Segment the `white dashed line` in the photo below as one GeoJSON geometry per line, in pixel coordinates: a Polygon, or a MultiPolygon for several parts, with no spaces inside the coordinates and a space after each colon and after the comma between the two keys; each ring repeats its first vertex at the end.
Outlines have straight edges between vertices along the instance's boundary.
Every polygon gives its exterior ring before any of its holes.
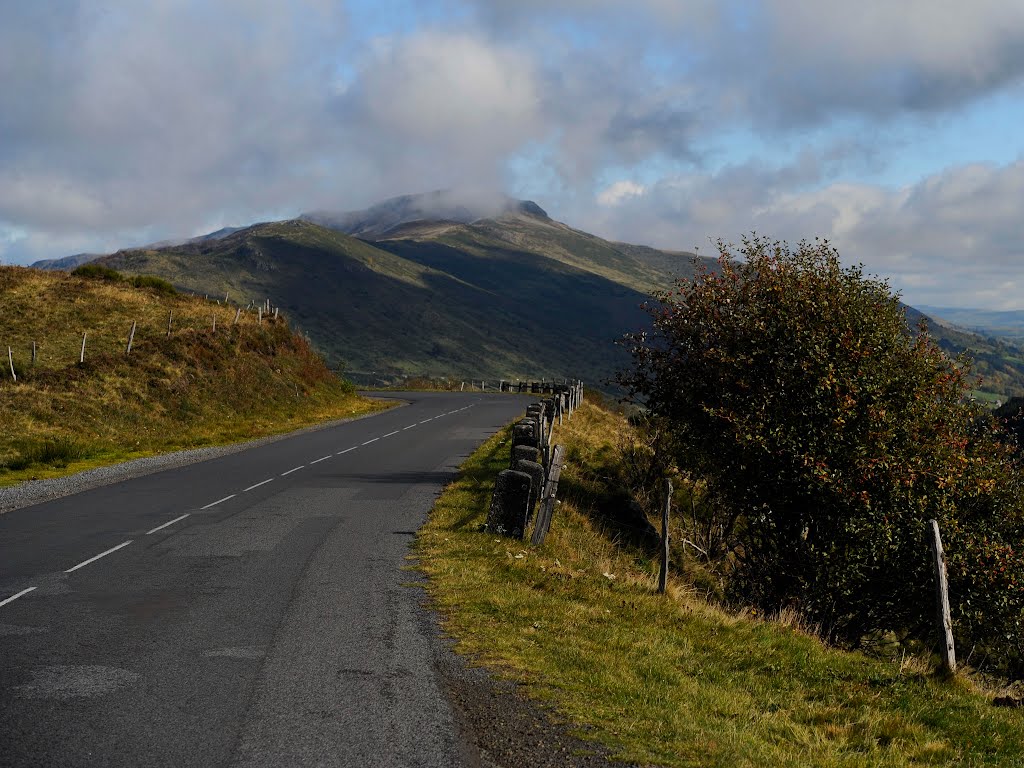
{"type": "Polygon", "coordinates": [[[399,433],[402,430],[396,430],[394,431],[389,433],[382,436],[382,438],[386,438],[394,435],[399,433]]]}
{"type": "Polygon", "coordinates": [[[200,511],[205,510],[220,504],[235,497],[238,494],[232,494],[209,504],[200,508],[200,511]]]}
{"type": "Polygon", "coordinates": [[[280,475],[282,477],[286,476],[301,469],[305,467],[305,465],[300,465],[296,467],[289,470],[285,472],[280,475]]]}
{"type": "Polygon", "coordinates": [[[310,463],[311,466],[326,460],[332,457],[331,455],[327,455],[311,462],[310,463]]]}
{"type": "Polygon", "coordinates": [[[188,512],[172,520],[152,529],[148,531],[146,535],[150,535],[155,533],[174,524],[190,516],[188,512]]]}
{"type": "Polygon", "coordinates": [[[97,555],[82,562],[75,566],[66,570],[65,573],[71,573],[92,563],[134,542],[132,540],[128,540],[97,555]]]}
{"type": "Polygon", "coordinates": [[[12,602],[22,596],[36,589],[36,587],[32,586],[34,587],[29,587],[2,601],[0,601],[0,607],[12,602]]]}
{"type": "Polygon", "coordinates": [[[377,437],[367,441],[362,444],[363,446],[368,445],[379,440],[381,438],[377,437]]]}
{"type": "Polygon", "coordinates": [[[359,446],[354,446],[339,452],[334,455],[339,456],[355,450],[359,446]]]}
{"type": "Polygon", "coordinates": [[[432,418],[426,419],[422,421],[419,422],[419,424],[424,424],[428,422],[433,420],[433,416],[432,418]]]}
{"type": "Polygon", "coordinates": [[[254,489],[266,484],[272,482],[274,478],[270,478],[243,489],[242,493],[243,492],[247,492],[254,489]]]}
{"type": "Polygon", "coordinates": [[[405,431],[413,428],[419,424],[413,424],[406,427],[404,427],[402,431],[405,431]]]}

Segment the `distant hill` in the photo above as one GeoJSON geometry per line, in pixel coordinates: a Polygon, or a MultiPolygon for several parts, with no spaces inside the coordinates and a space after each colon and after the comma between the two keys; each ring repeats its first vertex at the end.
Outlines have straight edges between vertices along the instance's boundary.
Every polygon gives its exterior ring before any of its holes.
{"type": "MultiPolygon", "coordinates": [[[[663,267],[605,241],[552,220],[537,206],[525,203],[510,206],[496,218],[463,221],[417,219],[423,207],[405,199],[363,213],[318,217],[336,224],[334,229],[303,219],[251,226],[219,239],[164,248],[124,250],[100,261],[122,271],[162,276],[183,289],[204,294],[274,300],[332,362],[354,375],[371,372],[387,375],[420,374],[499,378],[581,375],[596,383],[610,377],[628,358],[613,342],[628,330],[643,326],[647,316],[638,308],[653,287],[669,283],[663,267]],[[383,232],[379,240],[357,239],[339,228],[383,232]]],[[[684,255],[673,256],[679,274],[692,274],[692,266],[684,255]]]]}
{"type": "MultiPolygon", "coordinates": [[[[510,378],[533,376],[581,376],[598,384],[629,363],[626,353],[613,343],[628,331],[645,327],[649,317],[638,308],[653,292],[668,288],[675,278],[692,276],[696,261],[713,268],[716,261],[691,254],[607,241],[552,219],[537,203],[506,198],[472,198],[442,191],[394,198],[358,212],[308,212],[297,219],[225,230],[175,245],[123,250],[101,261],[123,271],[161,276],[187,291],[260,300],[271,296],[336,367],[344,369],[354,380],[368,382],[404,375],[510,378]]],[[[970,350],[985,381],[981,388],[996,399],[1024,393],[1024,354],[1012,344],[973,334],[946,323],[932,321],[931,330],[948,353],[970,350]]],[[[913,326],[921,313],[908,307],[908,319],[913,326]]]]}
{"type": "MultiPolygon", "coordinates": [[[[30,267],[50,271],[60,270],[65,271],[70,271],[82,265],[100,258],[107,254],[91,253],[82,253],[66,257],[35,261],[30,267]]],[[[241,227],[225,227],[210,233],[190,238],[159,241],[142,247],[148,249],[155,249],[175,246],[183,244],[203,242],[220,239],[241,229],[241,227]]]]}
{"type": "Polygon", "coordinates": [[[35,262],[31,265],[33,268],[51,271],[70,271],[84,264],[92,261],[103,256],[103,254],[87,253],[81,253],[65,257],[59,258],[42,260],[35,262]]]}
{"type": "Polygon", "coordinates": [[[1024,310],[1001,311],[961,308],[922,306],[921,310],[937,320],[986,336],[1010,339],[1017,342],[1024,341],[1024,310]]]}

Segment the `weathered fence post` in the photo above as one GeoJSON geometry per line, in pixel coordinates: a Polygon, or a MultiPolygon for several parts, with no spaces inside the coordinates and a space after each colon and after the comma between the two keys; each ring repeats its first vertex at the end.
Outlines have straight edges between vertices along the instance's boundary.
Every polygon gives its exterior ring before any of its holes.
{"type": "Polygon", "coordinates": [[[13,364],[12,348],[9,345],[8,349],[10,370],[12,378],[16,383],[17,378],[13,364]]]}
{"type": "Polygon", "coordinates": [[[133,320],[132,326],[130,331],[126,349],[126,356],[130,354],[136,329],[137,322],[133,320]]]}
{"type": "Polygon", "coordinates": [[[936,595],[937,621],[939,632],[941,663],[944,670],[950,674],[956,674],[956,661],[949,600],[946,564],[937,520],[931,519],[929,523],[930,543],[936,581],[936,595]]]}
{"type": "Polygon", "coordinates": [[[212,332],[215,333],[216,331],[216,314],[212,315],[212,332]]]}
{"type": "Polygon", "coordinates": [[[238,322],[242,308],[238,307],[236,311],[236,314],[233,321],[232,325],[236,325],[238,322]]]}
{"type": "Polygon", "coordinates": [[[261,325],[262,322],[263,308],[261,305],[258,309],[258,325],[261,325]]]}
{"type": "Polygon", "coordinates": [[[669,518],[672,496],[672,483],[670,479],[665,479],[665,497],[662,512],[661,562],[659,575],[658,590],[658,594],[665,594],[667,587],[670,549],[669,530],[669,518]]]}
{"type": "Polygon", "coordinates": [[[551,463],[541,500],[541,504],[538,510],[531,541],[534,546],[542,544],[550,528],[551,520],[556,499],[558,484],[563,463],[564,449],[563,445],[555,445],[551,459],[551,463]]]}
{"type": "Polygon", "coordinates": [[[171,335],[172,329],[172,324],[173,310],[170,310],[168,316],[167,331],[167,335],[168,339],[171,335]]]}
{"type": "Polygon", "coordinates": [[[87,332],[84,332],[82,342],[80,356],[80,364],[84,364],[84,359],[86,344],[87,332]]]}
{"type": "Polygon", "coordinates": [[[544,466],[540,462],[518,459],[513,464],[511,469],[528,475],[531,479],[531,483],[527,513],[527,523],[532,516],[533,511],[537,503],[541,498],[544,490],[544,483],[546,471],[544,466]]]}
{"type": "Polygon", "coordinates": [[[465,386],[465,382],[463,381],[462,383],[461,381],[460,392],[464,391],[465,386]]]}
{"type": "Polygon", "coordinates": [[[275,306],[274,309],[274,320],[278,319],[279,313],[279,308],[275,306]]]}
{"type": "Polygon", "coordinates": [[[37,345],[34,340],[32,343],[32,354],[31,363],[33,367],[36,365],[37,359],[37,345]]]}

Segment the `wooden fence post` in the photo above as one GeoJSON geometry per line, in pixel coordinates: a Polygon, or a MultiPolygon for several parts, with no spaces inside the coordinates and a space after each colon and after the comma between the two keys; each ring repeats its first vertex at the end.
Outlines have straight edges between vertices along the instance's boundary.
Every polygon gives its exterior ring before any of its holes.
{"type": "Polygon", "coordinates": [[[130,332],[127,344],[126,351],[126,356],[130,354],[136,329],[136,321],[133,320],[133,323],[130,332]]]}
{"type": "Polygon", "coordinates": [[[556,445],[551,456],[550,463],[538,513],[534,524],[534,528],[530,542],[535,546],[542,544],[550,528],[551,520],[556,499],[559,480],[564,461],[564,446],[556,445]]]}
{"type": "Polygon", "coordinates": [[[930,542],[936,581],[937,622],[941,647],[940,652],[942,667],[948,674],[956,674],[956,659],[949,601],[946,563],[937,520],[931,519],[929,523],[930,542]]]}
{"type": "Polygon", "coordinates": [[[216,331],[216,314],[212,315],[212,332],[215,333],[216,331]]]}
{"type": "Polygon", "coordinates": [[[9,362],[11,374],[14,381],[16,382],[17,378],[13,364],[12,348],[9,345],[8,349],[9,355],[9,362]]]}
{"type": "Polygon", "coordinates": [[[662,512],[661,562],[659,575],[658,590],[658,594],[664,594],[667,589],[667,584],[670,550],[669,527],[669,518],[672,496],[672,483],[670,479],[665,479],[665,497],[662,512]]]}
{"type": "Polygon", "coordinates": [[[263,308],[261,305],[258,309],[258,325],[261,325],[262,321],[263,308]]]}
{"type": "Polygon", "coordinates": [[[84,364],[84,359],[86,344],[87,332],[84,332],[82,342],[80,356],[80,364],[84,364]]]}
{"type": "Polygon", "coordinates": [[[234,325],[238,323],[239,317],[242,310],[241,307],[238,307],[232,325],[234,325]]]}
{"type": "Polygon", "coordinates": [[[170,310],[168,315],[167,334],[168,339],[171,335],[172,325],[172,320],[173,310],[170,310]]]}
{"type": "Polygon", "coordinates": [[[32,358],[31,363],[33,367],[36,365],[37,359],[37,345],[34,340],[32,343],[32,358]]]}

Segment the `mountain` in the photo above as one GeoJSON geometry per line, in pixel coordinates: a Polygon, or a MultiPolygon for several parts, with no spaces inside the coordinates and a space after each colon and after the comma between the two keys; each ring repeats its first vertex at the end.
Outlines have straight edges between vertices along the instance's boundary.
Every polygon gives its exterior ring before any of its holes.
{"type": "Polygon", "coordinates": [[[628,250],[553,220],[536,204],[523,201],[505,202],[488,218],[468,206],[432,196],[425,200],[401,197],[366,211],[344,214],[310,214],[295,220],[255,225],[216,239],[167,247],[123,250],[99,262],[122,271],[162,276],[184,290],[245,301],[271,298],[330,360],[358,381],[404,374],[496,378],[580,376],[599,383],[628,362],[627,354],[612,343],[627,331],[644,326],[647,316],[639,308],[653,287],[667,285],[666,259],[677,274],[693,273],[688,255],[628,250]],[[344,229],[363,234],[361,240],[344,229]]]}
{"type": "MultiPolygon", "coordinates": [[[[70,271],[82,265],[97,260],[106,254],[82,253],[60,258],[39,260],[31,264],[32,268],[50,271],[70,271]]],[[[207,234],[185,239],[175,239],[160,241],[144,246],[143,249],[156,249],[170,247],[190,243],[197,243],[220,239],[239,230],[243,227],[226,227],[207,234]]]]}
{"type": "Polygon", "coordinates": [[[50,259],[46,259],[34,262],[31,266],[37,269],[52,271],[69,271],[74,269],[83,264],[88,263],[103,256],[103,254],[87,253],[81,253],[65,257],[50,259]]]}
{"type": "MultiPolygon", "coordinates": [[[[100,261],[121,271],[157,275],[188,291],[244,301],[273,299],[336,367],[358,382],[371,383],[402,375],[505,378],[578,376],[599,383],[630,362],[623,349],[613,344],[623,333],[645,327],[649,318],[639,307],[655,291],[668,288],[674,278],[691,276],[697,261],[713,269],[715,260],[642,246],[607,241],[554,220],[535,202],[437,192],[393,198],[359,212],[308,212],[297,219],[226,230],[172,245],[123,250],[100,261]]],[[[951,355],[969,349],[984,380],[980,388],[993,400],[1024,393],[1024,352],[1007,340],[986,338],[934,320],[929,324],[940,345],[951,355]]],[[[911,326],[923,315],[908,307],[911,326]]]]}
{"type": "Polygon", "coordinates": [[[404,225],[416,222],[434,222],[458,224],[469,224],[487,218],[493,218],[518,211],[540,218],[548,218],[546,212],[535,203],[490,195],[474,195],[446,190],[438,190],[425,194],[399,196],[379,203],[365,210],[350,212],[319,211],[302,214],[299,218],[363,239],[374,240],[387,236],[404,225]]]}

